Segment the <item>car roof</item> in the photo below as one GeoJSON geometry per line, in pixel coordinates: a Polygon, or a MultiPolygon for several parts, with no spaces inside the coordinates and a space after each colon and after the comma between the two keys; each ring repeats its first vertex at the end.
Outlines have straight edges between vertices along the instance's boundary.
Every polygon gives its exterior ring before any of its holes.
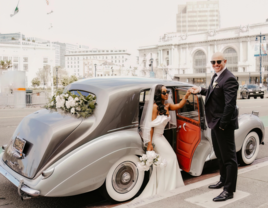
{"type": "Polygon", "coordinates": [[[135,87],[139,88],[142,86],[147,86],[149,87],[156,84],[162,84],[166,86],[180,86],[178,85],[185,86],[192,86],[192,84],[190,84],[182,82],[170,80],[166,80],[153,78],[133,77],[109,77],[107,78],[95,78],[83,79],[71,84],[72,85],[84,85],[90,87],[90,86],[96,88],[104,90],[118,88],[127,87],[127,88],[131,87],[135,87]]]}

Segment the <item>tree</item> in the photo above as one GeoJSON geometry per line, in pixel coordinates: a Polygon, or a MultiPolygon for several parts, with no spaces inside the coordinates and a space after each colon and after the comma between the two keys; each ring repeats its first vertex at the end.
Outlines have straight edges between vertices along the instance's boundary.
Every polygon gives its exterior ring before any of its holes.
{"type": "Polygon", "coordinates": [[[69,79],[66,75],[65,78],[64,76],[61,82],[63,86],[67,86],[69,83],[69,79]]]}
{"type": "Polygon", "coordinates": [[[78,80],[78,78],[74,75],[72,75],[69,80],[69,84],[74,82],[78,80]]]}
{"type": "Polygon", "coordinates": [[[36,78],[32,79],[32,85],[33,87],[40,86],[40,81],[38,77],[34,77],[36,78]]]}
{"type": "Polygon", "coordinates": [[[46,65],[42,68],[44,69],[38,69],[40,70],[36,73],[37,77],[41,80],[40,81],[43,85],[47,85],[49,79],[50,71],[50,65],[46,65]]]}
{"type": "Polygon", "coordinates": [[[5,61],[1,61],[0,64],[0,68],[5,70],[11,67],[12,67],[12,62],[9,60],[5,61]]]}
{"type": "Polygon", "coordinates": [[[11,39],[12,40],[16,40],[13,36],[11,39]]]}

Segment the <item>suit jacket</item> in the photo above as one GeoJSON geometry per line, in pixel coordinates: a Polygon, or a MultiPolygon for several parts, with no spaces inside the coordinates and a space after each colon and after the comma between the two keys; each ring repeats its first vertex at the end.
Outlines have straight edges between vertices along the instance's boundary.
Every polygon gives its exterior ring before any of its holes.
{"type": "Polygon", "coordinates": [[[217,85],[213,85],[216,87],[211,86],[207,89],[201,87],[201,94],[206,96],[205,105],[205,109],[208,126],[212,129],[218,126],[226,130],[227,126],[231,126],[235,129],[238,129],[238,111],[236,107],[237,93],[239,85],[235,76],[227,69],[220,75],[216,81],[217,85]]]}

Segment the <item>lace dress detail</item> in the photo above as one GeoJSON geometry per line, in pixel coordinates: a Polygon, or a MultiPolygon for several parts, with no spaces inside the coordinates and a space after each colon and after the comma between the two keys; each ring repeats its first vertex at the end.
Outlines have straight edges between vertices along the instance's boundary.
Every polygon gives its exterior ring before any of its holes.
{"type": "Polygon", "coordinates": [[[158,115],[156,119],[151,122],[151,127],[154,127],[154,132],[152,141],[155,145],[155,152],[159,154],[163,158],[167,160],[167,165],[164,169],[154,167],[149,181],[147,185],[141,195],[136,199],[141,199],[172,190],[179,187],[184,186],[184,182],[183,182],[179,166],[178,165],[177,157],[175,153],[169,143],[163,135],[165,127],[170,120],[170,116],[162,115],[158,115]]]}

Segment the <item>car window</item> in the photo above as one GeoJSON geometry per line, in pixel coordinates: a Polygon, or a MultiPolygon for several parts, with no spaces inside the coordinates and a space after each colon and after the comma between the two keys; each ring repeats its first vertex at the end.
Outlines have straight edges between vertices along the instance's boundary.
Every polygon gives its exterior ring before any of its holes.
{"type": "Polygon", "coordinates": [[[79,97],[79,95],[78,91],[84,96],[86,96],[86,97],[90,94],[94,96],[96,96],[92,93],[88,92],[79,90],[72,90],[70,92],[75,95],[78,95],[79,97]]]}
{"type": "Polygon", "coordinates": [[[253,85],[248,85],[247,88],[250,89],[254,89],[258,87],[254,85],[253,85]]]}
{"type": "MultiPolygon", "coordinates": [[[[198,101],[198,99],[196,95],[190,95],[187,100],[185,106],[184,104],[183,108],[177,110],[177,114],[184,117],[189,118],[194,120],[199,121],[198,101]]],[[[179,103],[182,99],[186,93],[187,89],[183,90],[176,90],[177,96],[177,103],[179,103]]]]}

